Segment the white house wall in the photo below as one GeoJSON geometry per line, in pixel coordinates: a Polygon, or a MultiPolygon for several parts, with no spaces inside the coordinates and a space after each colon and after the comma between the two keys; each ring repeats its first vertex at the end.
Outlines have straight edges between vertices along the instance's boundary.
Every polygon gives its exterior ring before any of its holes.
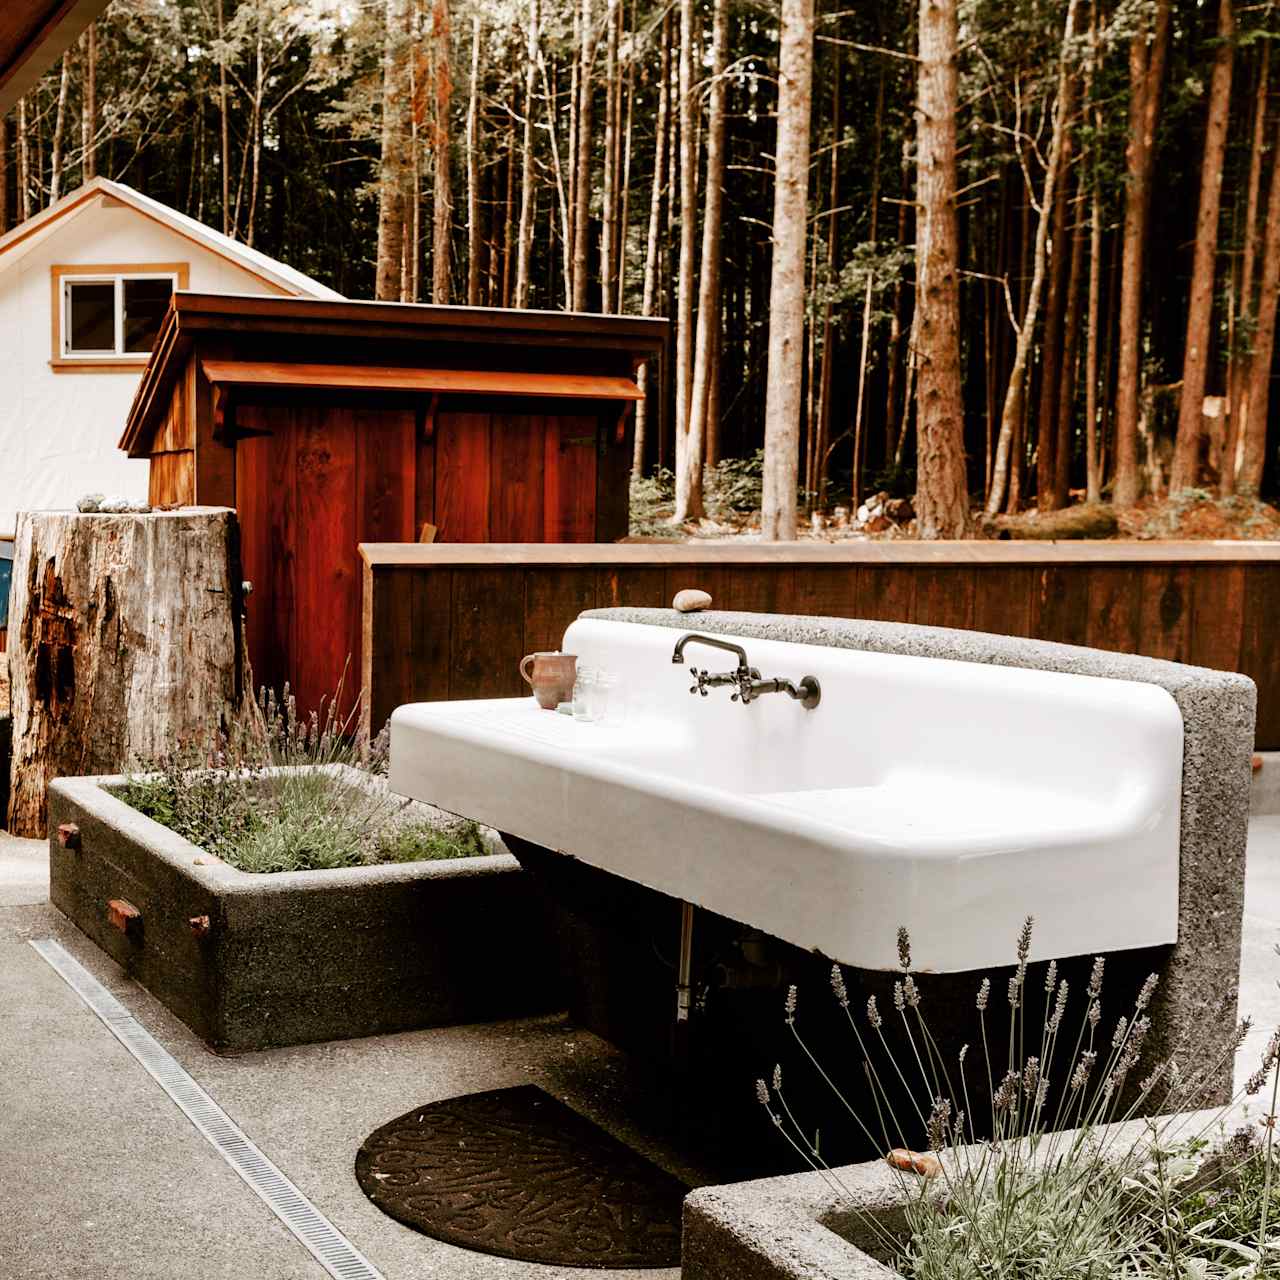
{"type": "Polygon", "coordinates": [[[55,372],[51,367],[51,267],[55,264],[134,264],[187,262],[190,267],[189,288],[212,293],[282,293],[243,269],[128,207],[103,207],[96,202],[53,225],[40,236],[40,243],[6,268],[0,261],[0,538],[15,529],[18,510],[70,509],[88,491],[146,499],[149,463],[130,459],[116,446],[142,372],[55,372]]]}

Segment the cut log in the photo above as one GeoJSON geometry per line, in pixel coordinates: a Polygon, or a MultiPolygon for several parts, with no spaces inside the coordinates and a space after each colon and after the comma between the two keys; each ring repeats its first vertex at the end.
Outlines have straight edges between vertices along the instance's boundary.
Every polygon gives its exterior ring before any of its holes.
{"type": "Polygon", "coordinates": [[[1101,503],[1085,503],[1055,511],[996,517],[983,523],[986,536],[1002,539],[1059,540],[1104,539],[1117,536],[1120,527],[1114,509],[1109,505],[1101,503]]]}
{"type": "Polygon", "coordinates": [[[217,508],[189,508],[183,511],[120,515],[61,512],[21,514],[16,538],[8,649],[12,724],[11,782],[6,823],[12,834],[35,837],[46,834],[46,786],[55,777],[112,773],[173,750],[179,743],[204,740],[220,725],[235,733],[250,726],[257,716],[243,640],[243,597],[238,526],[234,512],[217,508]]]}

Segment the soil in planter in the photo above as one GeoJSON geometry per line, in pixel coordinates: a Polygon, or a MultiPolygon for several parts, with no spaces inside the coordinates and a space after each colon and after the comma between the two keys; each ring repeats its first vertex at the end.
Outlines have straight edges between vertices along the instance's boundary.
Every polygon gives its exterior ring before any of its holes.
{"type": "Polygon", "coordinates": [[[490,852],[479,826],[391,794],[381,779],[370,776],[362,786],[321,770],[294,769],[289,771],[209,769],[193,770],[174,765],[133,777],[114,793],[126,803],[237,869],[256,874],[479,856],[490,852]]]}

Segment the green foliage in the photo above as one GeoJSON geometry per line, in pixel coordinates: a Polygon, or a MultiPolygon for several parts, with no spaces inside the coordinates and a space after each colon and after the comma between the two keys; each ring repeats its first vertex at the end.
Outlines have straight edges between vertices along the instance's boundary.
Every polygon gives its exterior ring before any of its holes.
{"type": "Polygon", "coordinates": [[[259,731],[234,744],[220,730],[209,735],[208,746],[192,742],[135,765],[116,794],[131,806],[237,869],[254,873],[332,869],[380,863],[474,856],[487,851],[477,825],[459,820],[442,826],[420,807],[389,792],[385,782],[387,735],[365,744],[353,730],[355,712],[340,716],[341,689],[321,716],[300,717],[286,687],[283,701],[265,693],[261,701],[263,717],[259,731]]]}
{"type": "MultiPolygon", "coordinates": [[[[796,987],[786,996],[786,1022],[795,1041],[865,1137],[882,1150],[905,1147],[904,1133],[923,1129],[930,1153],[901,1152],[896,1168],[904,1201],[905,1230],[895,1230],[861,1205],[823,1158],[787,1099],[779,1067],[770,1084],[757,1081],[757,1094],[775,1128],[830,1186],[853,1202],[860,1238],[910,1280],[1255,1280],[1280,1275],[1280,1179],[1272,1126],[1260,1143],[1249,1130],[1225,1141],[1227,1108],[1190,1118],[1229,1067],[1249,1025],[1224,1049],[1203,1029],[1173,1057],[1143,1062],[1157,975],[1148,978],[1129,1013],[1103,1030],[1104,960],[1095,960],[1085,993],[1071,995],[1055,961],[1043,973],[1043,1020],[1032,1026],[1024,1011],[1037,985],[1029,966],[1032,921],[1028,919],[1018,940],[1016,967],[1004,992],[984,978],[975,996],[978,1032],[953,1061],[946,1061],[931,1030],[911,967],[910,939],[899,930],[900,975],[894,986],[894,1009],[881,1012],[873,996],[865,1010],[852,1008],[843,973],[833,966],[830,986],[852,1032],[854,1095],[820,1064],[799,1030],[796,987]],[[993,1002],[1008,1000],[1008,1039],[988,1031],[993,1002]],[[891,1046],[883,1029],[891,1019],[899,1039],[891,1046]],[[1139,1115],[1149,1117],[1126,1130],[1114,1127],[1139,1115]],[[899,1084],[911,1100],[903,1114],[899,1084]]],[[[1266,1087],[1274,1114],[1280,1092],[1280,1036],[1278,1029],[1243,1092],[1254,1096],[1266,1087]]]]}

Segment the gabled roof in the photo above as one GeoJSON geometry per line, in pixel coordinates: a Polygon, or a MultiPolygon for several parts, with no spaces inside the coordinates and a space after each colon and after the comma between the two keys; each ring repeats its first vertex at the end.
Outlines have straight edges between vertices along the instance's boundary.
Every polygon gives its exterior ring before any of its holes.
{"type": "Polygon", "coordinates": [[[101,200],[111,200],[159,223],[181,236],[226,259],[267,283],[295,296],[338,300],[342,295],[297,270],[206,225],[122,183],[101,177],[96,177],[0,237],[0,272],[24,256],[26,251],[56,232],[56,224],[75,217],[101,200]]]}

